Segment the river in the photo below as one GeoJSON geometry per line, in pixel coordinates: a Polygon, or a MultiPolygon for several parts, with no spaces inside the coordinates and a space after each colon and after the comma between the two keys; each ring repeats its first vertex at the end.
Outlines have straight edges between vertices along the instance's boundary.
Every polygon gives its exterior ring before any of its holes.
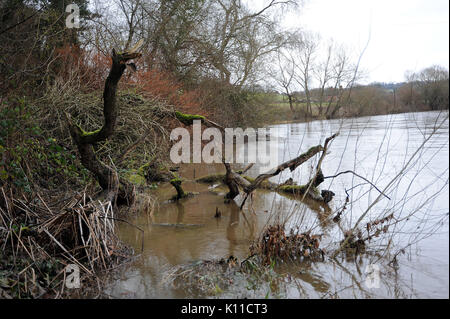
{"type": "MultiPolygon", "coordinates": [[[[175,203],[167,201],[176,193],[171,185],[163,185],[151,194],[158,198],[156,208],[129,217],[129,222],[144,230],[144,235],[136,228],[125,223],[117,223],[119,237],[134,248],[139,255],[118,273],[104,292],[115,298],[185,298],[198,297],[192,291],[175,286],[168,279],[176,266],[214,259],[225,258],[232,255],[243,261],[249,254],[249,245],[259,237],[266,224],[286,221],[286,228],[297,227],[323,235],[321,245],[327,252],[331,252],[342,238],[342,230],[350,229],[364,212],[368,211],[359,225],[393,214],[397,223],[378,239],[372,240],[366,253],[356,258],[338,256],[335,260],[326,259],[322,262],[307,262],[277,266],[275,272],[280,275],[278,288],[262,283],[258,289],[250,288],[246,279],[238,279],[226,289],[220,289],[220,293],[202,297],[243,298],[449,298],[449,196],[448,192],[449,168],[449,135],[448,112],[422,112],[303,123],[291,123],[272,125],[268,139],[277,143],[279,163],[297,156],[336,132],[341,133],[331,144],[322,166],[325,177],[349,170],[367,178],[391,199],[386,198],[365,181],[350,173],[327,179],[319,188],[332,190],[336,195],[328,205],[305,202],[271,191],[257,190],[242,212],[238,210],[243,197],[239,196],[231,203],[224,203],[225,187],[195,183],[192,179],[207,175],[224,172],[222,164],[184,164],[178,173],[187,181],[182,184],[185,190],[199,193],[194,197],[175,203]],[[332,219],[345,203],[348,193],[349,201],[340,221],[335,223],[332,219]],[[369,271],[374,264],[377,272],[376,283],[368,281],[369,271]],[[420,146],[437,125],[441,125],[424,146],[420,146]],[[213,218],[217,209],[221,212],[221,218],[213,218]],[[174,227],[170,224],[187,225],[186,227],[174,227]],[[396,264],[389,263],[396,254],[396,264]]],[[[300,184],[307,182],[319,156],[291,172],[286,171],[271,180],[280,183],[291,177],[300,184]]],[[[247,174],[255,178],[259,173],[259,166],[255,164],[247,174]]]]}

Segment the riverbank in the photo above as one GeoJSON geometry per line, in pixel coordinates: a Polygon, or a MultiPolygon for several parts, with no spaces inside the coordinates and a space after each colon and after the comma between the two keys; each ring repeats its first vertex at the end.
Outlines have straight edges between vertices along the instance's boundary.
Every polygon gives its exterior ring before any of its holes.
{"type": "MultiPolygon", "coordinates": [[[[298,103],[294,104],[294,113],[290,108],[289,102],[278,102],[276,103],[270,103],[262,107],[260,111],[262,119],[260,125],[264,126],[276,124],[281,124],[293,122],[297,123],[301,123],[319,120],[327,120],[327,117],[323,114],[319,114],[319,105],[316,103],[312,103],[312,115],[307,113],[306,112],[306,103],[298,103]]],[[[429,110],[425,108],[404,108],[400,109],[373,107],[375,108],[369,108],[363,111],[357,109],[347,108],[343,108],[342,112],[337,116],[330,119],[346,119],[366,116],[389,115],[405,113],[429,112],[429,110]]]]}
{"type": "MultiPolygon", "coordinates": [[[[142,197],[133,207],[123,209],[122,215],[117,215],[118,211],[114,210],[114,217],[108,214],[107,203],[96,203],[101,191],[96,182],[80,162],[64,123],[64,113],[68,110],[78,115],[81,125],[88,130],[100,126],[102,122],[99,104],[98,92],[75,94],[68,94],[61,96],[51,95],[39,100],[2,101],[3,130],[1,136],[0,195],[2,261],[0,272],[2,294],[6,297],[21,298],[62,298],[102,295],[101,281],[95,274],[117,266],[120,260],[124,261],[134,254],[116,236],[114,225],[101,223],[106,219],[128,217],[132,220],[134,215],[158,205],[151,197],[142,197]],[[95,286],[99,289],[86,291],[65,289],[65,268],[70,264],[77,264],[80,268],[83,287],[95,286]],[[86,234],[86,227],[103,239],[103,243],[83,237],[82,233],[86,234]],[[96,216],[97,220],[91,227],[88,216],[96,216]],[[103,238],[105,227],[108,234],[107,238],[103,238]],[[48,107],[56,111],[48,114],[48,107]],[[96,284],[85,284],[92,279],[96,284]],[[76,206],[82,202],[81,208],[76,206]]],[[[155,173],[155,167],[167,172],[170,167],[167,156],[170,145],[168,135],[171,128],[180,125],[176,118],[166,117],[169,106],[156,99],[149,99],[131,91],[125,90],[119,92],[120,118],[116,134],[108,141],[100,143],[96,155],[105,162],[115,166],[117,173],[133,184],[140,194],[162,186],[148,173],[155,173]],[[148,163],[161,163],[151,167],[148,163]]],[[[266,109],[268,113],[275,114],[280,120],[288,113],[266,109]]],[[[261,111],[260,116],[270,119],[269,123],[275,123],[277,118],[272,117],[261,111]]],[[[198,192],[196,188],[190,189],[188,182],[187,191],[198,192]]],[[[246,251],[251,243],[245,240],[246,251]]],[[[215,234],[211,234],[205,238],[211,238],[215,234]]],[[[135,253],[141,249],[134,247],[135,253]]],[[[142,228],[139,223],[134,225],[142,228]]]]}
{"type": "MultiPolygon", "coordinates": [[[[128,207],[121,213],[115,203],[105,200],[96,179],[86,168],[72,142],[65,117],[66,111],[76,115],[80,124],[87,130],[101,126],[103,119],[101,112],[101,92],[68,91],[63,94],[55,87],[39,99],[16,98],[2,99],[0,107],[0,195],[0,247],[1,251],[0,276],[0,293],[5,298],[60,298],[81,297],[101,292],[98,274],[107,271],[134,255],[116,236],[114,222],[124,215],[133,214],[135,208],[152,204],[152,199],[140,196],[135,206],[128,207]],[[68,267],[76,267],[82,283],[87,290],[68,289],[66,283],[68,267]]],[[[124,90],[119,93],[118,102],[121,106],[121,119],[116,126],[116,133],[112,138],[97,145],[95,156],[108,165],[112,165],[118,174],[132,183],[137,181],[141,183],[138,187],[152,187],[152,183],[146,185],[143,168],[150,160],[162,158],[169,146],[167,131],[153,119],[169,107],[159,100],[145,98],[133,91],[124,90]]],[[[177,119],[165,119],[168,128],[177,119]]]]}

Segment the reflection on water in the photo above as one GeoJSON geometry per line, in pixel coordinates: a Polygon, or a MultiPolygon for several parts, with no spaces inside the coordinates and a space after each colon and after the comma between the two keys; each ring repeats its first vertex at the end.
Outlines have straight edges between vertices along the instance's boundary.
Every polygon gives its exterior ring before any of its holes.
{"type": "MultiPolygon", "coordinates": [[[[330,121],[317,121],[309,123],[294,123],[272,126],[270,139],[278,142],[279,163],[298,156],[312,146],[322,143],[325,138],[338,131],[340,135],[334,140],[322,165],[326,177],[347,170],[353,170],[383,189],[398,175],[401,176],[386,191],[392,200],[382,198],[367,214],[368,220],[393,212],[396,218],[406,221],[396,226],[378,246],[390,244],[391,253],[407,247],[397,258],[398,268],[389,267],[382,263],[388,256],[376,249],[362,256],[298,265],[281,265],[277,271],[284,275],[284,292],[281,296],[292,298],[348,298],[383,297],[392,298],[429,297],[448,298],[449,285],[448,224],[448,163],[449,157],[448,120],[411,162],[411,157],[436,124],[438,118],[442,119],[449,113],[426,112],[330,121]],[[380,288],[367,288],[367,266],[378,263],[381,269],[380,288]],[[408,161],[413,165],[403,170],[408,161]]],[[[173,266],[232,255],[242,260],[249,255],[249,247],[267,224],[287,221],[287,227],[300,226],[301,230],[313,229],[314,233],[324,235],[323,247],[330,250],[342,237],[342,230],[350,229],[380,194],[372,187],[350,173],[325,180],[320,188],[332,190],[337,194],[329,206],[312,201],[301,202],[297,199],[273,192],[258,189],[248,201],[243,212],[238,211],[242,197],[225,205],[223,197],[228,190],[222,186],[215,187],[191,182],[183,183],[185,190],[200,193],[194,197],[175,203],[166,201],[176,192],[170,185],[161,186],[156,193],[159,199],[159,207],[151,214],[145,212],[130,218],[130,222],[145,229],[144,237],[134,228],[125,224],[119,224],[119,236],[139,252],[144,240],[144,250],[134,263],[128,267],[107,291],[113,296],[121,298],[188,298],[185,292],[173,288],[164,280],[173,266]],[[341,221],[337,224],[331,219],[344,204],[348,193],[350,201],[341,221]],[[221,212],[221,218],[213,218],[217,209],[221,212]]],[[[188,164],[180,168],[180,175],[187,180],[211,174],[224,172],[222,165],[188,164]]],[[[299,184],[304,184],[311,176],[315,161],[311,160],[292,173],[287,171],[273,178],[273,182],[280,183],[291,177],[299,184]]],[[[244,287],[238,286],[223,293],[222,297],[265,297],[249,294],[244,287]]],[[[260,174],[256,164],[248,173],[251,177],[260,174]]]]}

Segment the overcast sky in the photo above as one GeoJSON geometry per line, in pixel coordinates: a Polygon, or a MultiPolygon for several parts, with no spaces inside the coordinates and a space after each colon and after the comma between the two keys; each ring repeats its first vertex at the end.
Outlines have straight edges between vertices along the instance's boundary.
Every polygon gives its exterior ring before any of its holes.
{"type": "Polygon", "coordinates": [[[323,38],[333,38],[337,42],[344,43],[357,53],[361,52],[370,36],[369,45],[361,61],[361,66],[368,72],[369,76],[364,82],[378,81],[383,82],[400,82],[404,80],[404,74],[406,70],[418,71],[434,64],[442,65],[448,69],[449,65],[449,0],[306,0],[300,14],[290,15],[285,22],[286,26],[293,27],[302,27],[312,31],[320,33],[323,38]]]}

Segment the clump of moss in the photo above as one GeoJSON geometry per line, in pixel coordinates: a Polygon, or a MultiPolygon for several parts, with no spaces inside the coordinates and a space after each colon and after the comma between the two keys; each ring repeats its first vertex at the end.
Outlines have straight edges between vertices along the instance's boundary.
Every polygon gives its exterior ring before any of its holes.
{"type": "Polygon", "coordinates": [[[278,188],[278,190],[282,192],[289,193],[296,195],[300,195],[304,194],[307,190],[307,186],[305,185],[283,185],[278,188]]]}
{"type": "Polygon", "coordinates": [[[225,178],[225,174],[211,174],[213,175],[209,175],[196,179],[196,182],[209,184],[219,182],[224,182],[225,178]]]}
{"type": "Polygon", "coordinates": [[[84,137],[94,135],[99,133],[101,129],[98,129],[91,132],[85,131],[80,125],[76,124],[76,125],[79,129],[81,132],[81,136],[84,137]]]}
{"type": "MultiPolygon", "coordinates": [[[[258,188],[265,189],[273,190],[277,188],[278,185],[267,180],[264,180],[259,186],[258,188]]],[[[248,176],[244,176],[242,177],[251,183],[252,183],[256,180],[253,178],[248,176]]]]}
{"type": "Polygon", "coordinates": [[[315,200],[322,201],[323,201],[323,199],[320,194],[319,190],[315,187],[314,186],[309,187],[307,183],[307,185],[287,185],[279,186],[277,189],[279,192],[288,193],[295,195],[304,195],[306,192],[306,196],[307,196],[315,200]]]}
{"type": "Polygon", "coordinates": [[[176,110],[175,114],[178,120],[184,124],[187,125],[192,125],[193,121],[196,120],[205,120],[205,117],[200,115],[185,114],[181,112],[177,111],[176,110]]]}
{"type": "Polygon", "coordinates": [[[176,271],[169,277],[175,287],[191,292],[196,297],[218,296],[233,285],[234,282],[239,282],[238,279],[242,279],[243,275],[240,271],[240,264],[237,258],[233,256],[229,256],[227,259],[223,258],[219,259],[198,261],[198,262],[177,266],[176,271]]]}
{"type": "Polygon", "coordinates": [[[168,182],[172,179],[176,177],[162,161],[158,160],[154,160],[146,164],[145,164],[139,168],[139,173],[146,178],[148,182],[168,182]]]}
{"type": "Polygon", "coordinates": [[[130,182],[137,186],[145,186],[146,184],[146,180],[139,170],[128,170],[125,174],[125,178],[130,182]]]}

